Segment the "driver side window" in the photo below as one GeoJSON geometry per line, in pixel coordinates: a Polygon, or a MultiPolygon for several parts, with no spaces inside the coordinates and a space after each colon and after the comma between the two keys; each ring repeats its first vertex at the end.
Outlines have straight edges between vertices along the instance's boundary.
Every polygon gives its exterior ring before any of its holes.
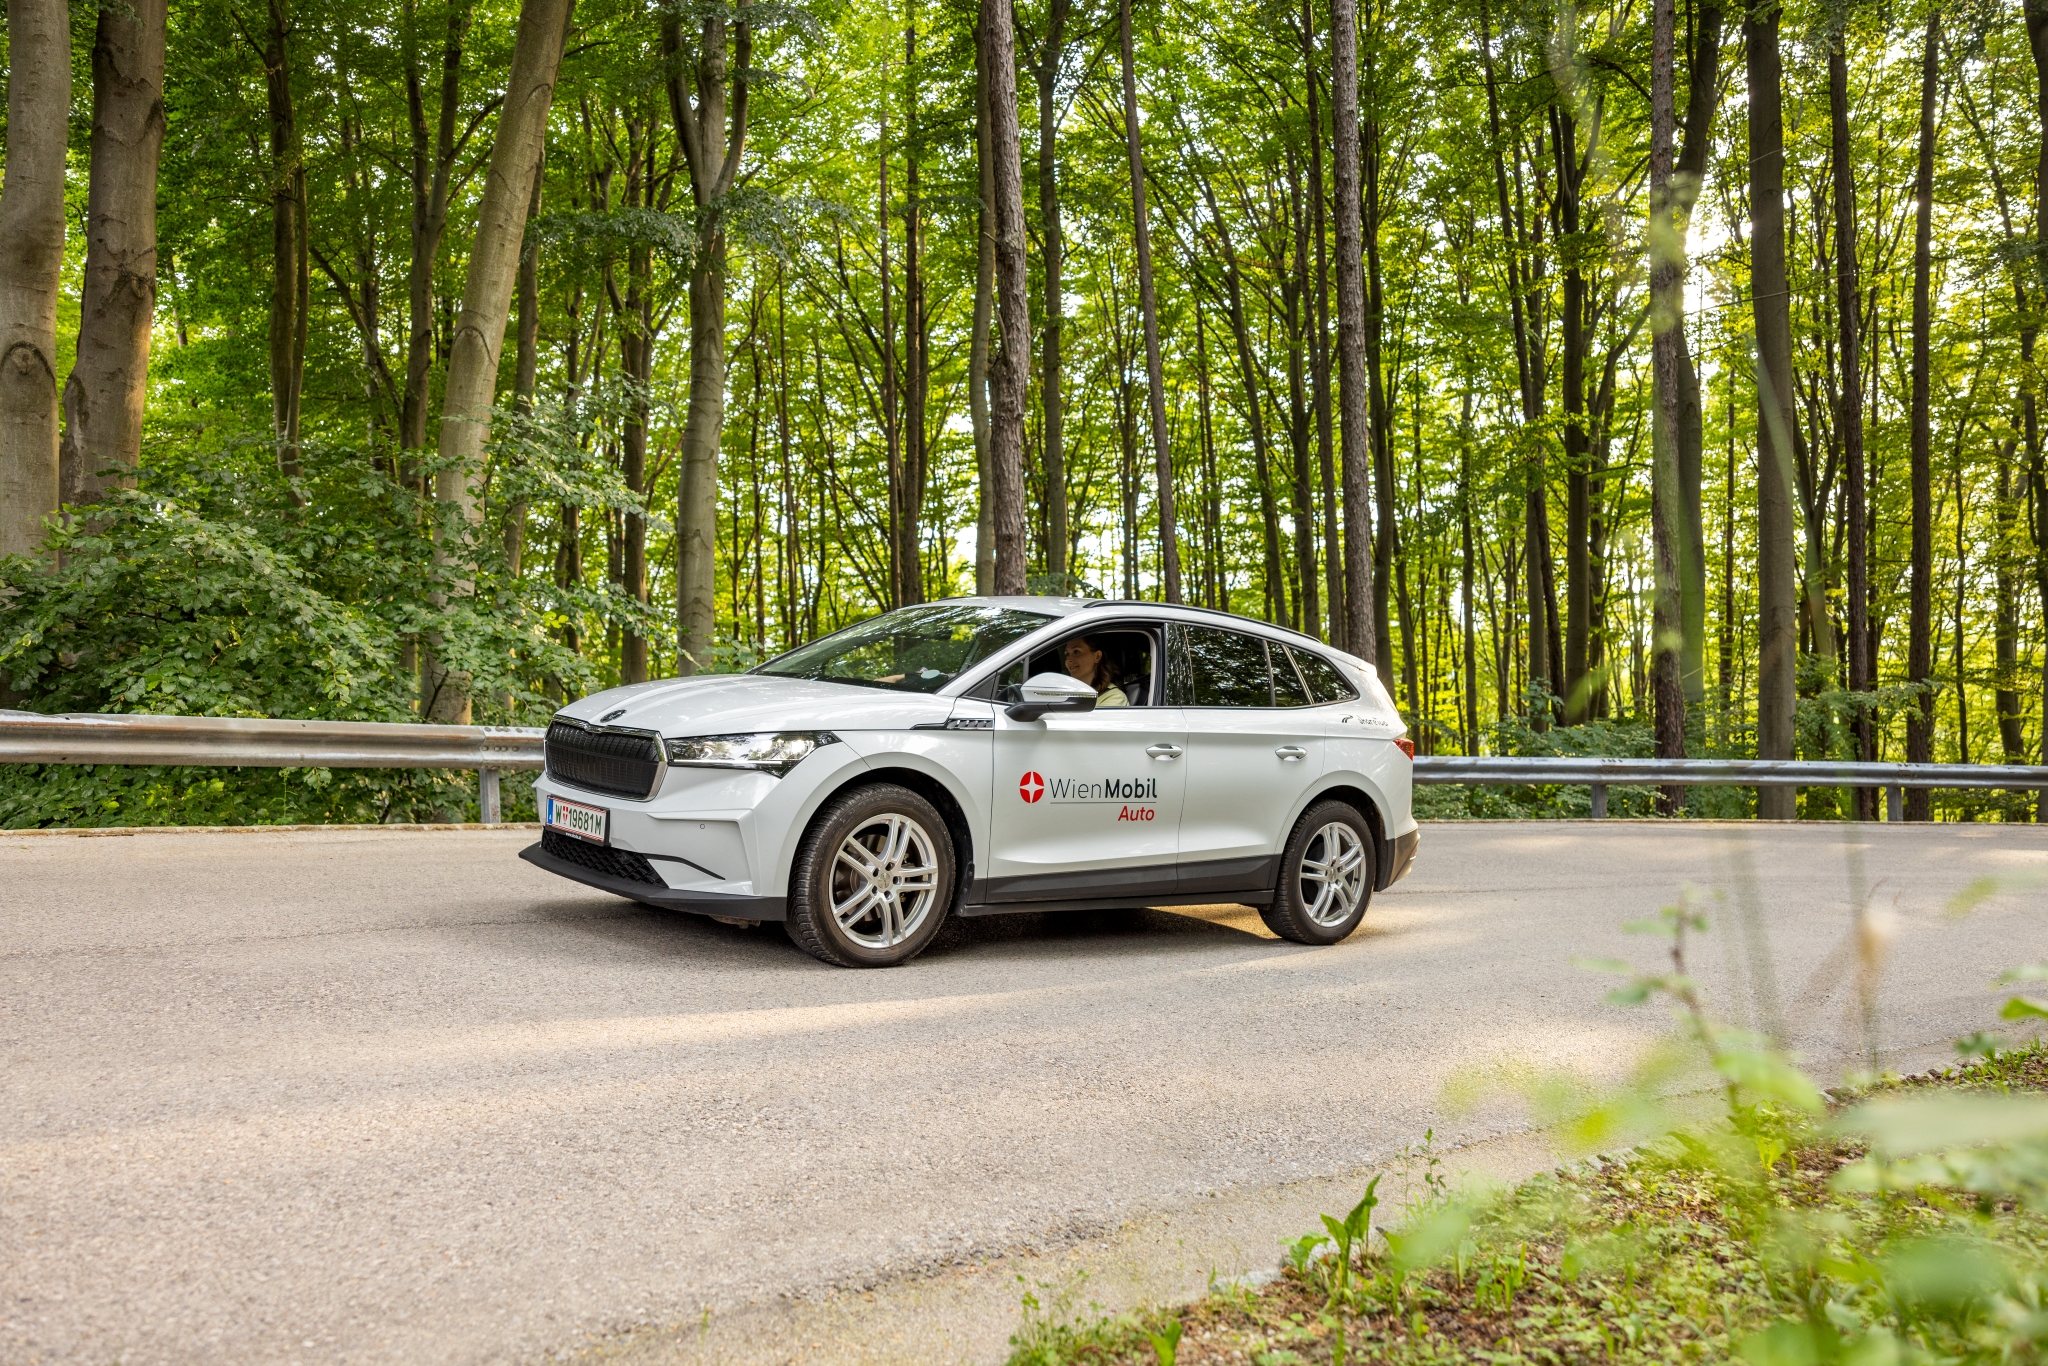
{"type": "MultiPolygon", "coordinates": [[[[1156,640],[1151,631],[1128,627],[1082,633],[1102,651],[1109,679],[1124,693],[1128,706],[1157,705],[1154,691],[1156,640]]],[[[1064,650],[1068,642],[1076,637],[1070,636],[1005,667],[974,693],[1003,706],[1022,701],[1021,687],[1027,678],[1044,673],[1065,673],[1064,650]]]]}

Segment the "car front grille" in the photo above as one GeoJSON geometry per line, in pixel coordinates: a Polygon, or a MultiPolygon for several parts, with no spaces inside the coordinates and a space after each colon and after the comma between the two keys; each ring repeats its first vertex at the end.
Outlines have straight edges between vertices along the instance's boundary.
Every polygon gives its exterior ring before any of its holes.
{"type": "Polygon", "coordinates": [[[542,833],[543,852],[593,872],[626,881],[665,886],[646,858],[634,852],[590,843],[549,828],[542,833]]]}
{"type": "Polygon", "coordinates": [[[593,731],[558,720],[549,727],[545,742],[545,767],[549,777],[585,790],[639,800],[651,798],[664,766],[661,742],[656,736],[627,732],[593,731]]]}

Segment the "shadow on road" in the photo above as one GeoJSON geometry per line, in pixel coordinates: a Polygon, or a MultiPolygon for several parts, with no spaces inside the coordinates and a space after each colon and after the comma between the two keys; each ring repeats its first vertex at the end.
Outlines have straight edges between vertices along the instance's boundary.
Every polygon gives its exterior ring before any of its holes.
{"type": "MultiPolygon", "coordinates": [[[[914,963],[1012,961],[1243,949],[1262,944],[1277,951],[1283,948],[1260,924],[1256,911],[1239,905],[1170,909],[1137,907],[1073,912],[1011,914],[950,919],[928,949],[914,963]]],[[[527,909],[533,920],[635,956],[686,960],[699,967],[815,969],[836,972],[795,948],[779,924],[732,926],[700,915],[608,898],[570,898],[533,904],[527,909]]]]}

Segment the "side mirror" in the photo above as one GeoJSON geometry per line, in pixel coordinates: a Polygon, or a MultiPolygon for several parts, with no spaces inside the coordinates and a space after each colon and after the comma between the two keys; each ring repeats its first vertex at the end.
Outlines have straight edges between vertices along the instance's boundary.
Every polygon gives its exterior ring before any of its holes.
{"type": "Polygon", "coordinates": [[[1092,686],[1065,674],[1048,672],[1033,676],[1023,683],[1020,690],[1023,700],[1006,708],[1006,716],[1021,722],[1035,722],[1050,713],[1084,713],[1094,710],[1096,703],[1096,692],[1092,686]]]}

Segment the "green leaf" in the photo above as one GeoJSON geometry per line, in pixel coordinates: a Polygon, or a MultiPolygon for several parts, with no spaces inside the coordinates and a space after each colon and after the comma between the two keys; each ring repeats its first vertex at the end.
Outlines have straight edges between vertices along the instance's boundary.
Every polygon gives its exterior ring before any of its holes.
{"type": "Polygon", "coordinates": [[[1433,1266],[1454,1250],[1471,1225],[1473,1211],[1461,1205],[1453,1205],[1410,1224],[1401,1232],[1382,1232],[1401,1270],[1412,1272],[1433,1266]]]}
{"type": "Polygon", "coordinates": [[[2027,1018],[2048,1018],[2048,1007],[2023,997],[2015,996],[2007,1001],[2000,1013],[2000,1017],[2009,1020],[2027,1018]]]}
{"type": "Polygon", "coordinates": [[[1760,1099],[1775,1100],[1812,1113],[1818,1113],[1826,1107],[1818,1089],[1805,1075],[1776,1053],[1768,1050],[1743,1048],[1721,1052],[1715,1059],[1715,1070],[1727,1080],[1760,1099]]]}
{"type": "Polygon", "coordinates": [[[1829,1127],[1832,1132],[1862,1137],[1881,1153],[1894,1157],[2048,1138],[2048,1098],[1951,1094],[1878,1100],[1856,1107],[1837,1118],[1829,1127]]]}

